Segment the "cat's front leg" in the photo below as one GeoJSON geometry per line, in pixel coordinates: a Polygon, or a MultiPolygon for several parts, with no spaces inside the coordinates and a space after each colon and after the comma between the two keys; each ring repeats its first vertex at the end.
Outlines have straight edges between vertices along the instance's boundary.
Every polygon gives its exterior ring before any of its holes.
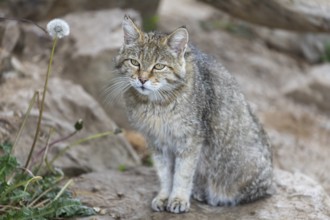
{"type": "Polygon", "coordinates": [[[167,207],[167,211],[175,213],[180,213],[187,212],[190,207],[190,198],[193,186],[193,181],[194,175],[196,168],[199,155],[199,149],[195,148],[196,149],[190,149],[183,153],[175,156],[175,169],[172,190],[168,203],[167,207]]]}
{"type": "Polygon", "coordinates": [[[153,199],[152,204],[152,209],[155,211],[165,211],[168,203],[168,199],[171,192],[172,187],[173,175],[174,157],[172,156],[174,155],[169,152],[165,151],[156,151],[153,156],[156,169],[159,177],[160,183],[160,190],[157,196],[153,199]]]}

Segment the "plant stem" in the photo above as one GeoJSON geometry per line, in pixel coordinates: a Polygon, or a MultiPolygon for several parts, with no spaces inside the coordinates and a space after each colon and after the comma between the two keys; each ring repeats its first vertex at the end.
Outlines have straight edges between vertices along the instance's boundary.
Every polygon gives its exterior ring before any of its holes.
{"type": "Polygon", "coordinates": [[[44,147],[38,152],[37,153],[35,157],[38,158],[42,155],[41,154],[46,150],[47,146],[49,150],[50,149],[56,144],[64,141],[70,138],[75,135],[78,131],[76,129],[75,131],[64,137],[56,140],[48,144],[48,147],[47,145],[44,147]]]}
{"type": "Polygon", "coordinates": [[[43,28],[43,27],[32,21],[27,19],[21,18],[14,18],[4,17],[0,17],[0,21],[5,20],[12,20],[26,23],[30,23],[33,24],[39,28],[44,32],[47,34],[48,34],[47,30],[43,28]]]}
{"type": "Polygon", "coordinates": [[[24,187],[24,191],[26,191],[28,186],[29,186],[29,184],[37,181],[42,179],[42,177],[40,176],[36,176],[28,180],[24,187]]]}
{"type": "Polygon", "coordinates": [[[39,93],[36,91],[35,91],[33,96],[31,100],[30,101],[28,108],[26,112],[21,126],[17,134],[12,148],[10,153],[13,154],[14,154],[15,150],[15,148],[17,144],[22,132],[28,117],[30,114],[30,112],[35,102],[35,100],[38,96],[39,98],[39,93]]]}
{"type": "Polygon", "coordinates": [[[29,153],[28,158],[25,165],[25,168],[28,168],[33,152],[37,142],[40,130],[44,107],[45,99],[48,86],[48,82],[51,72],[51,68],[55,50],[57,42],[57,37],[55,37],[53,41],[53,45],[49,61],[46,77],[44,87],[43,92],[40,109],[37,126],[34,138],[31,149],[29,153]]]}
{"type": "Polygon", "coordinates": [[[99,133],[92,135],[82,139],[80,139],[73,143],[67,146],[63,149],[56,155],[53,158],[50,162],[50,164],[53,164],[56,159],[61,156],[67,151],[71,148],[87,141],[99,138],[110,135],[112,135],[115,133],[112,131],[106,131],[108,132],[99,133]]]}
{"type": "MultiPolygon", "coordinates": [[[[40,202],[33,207],[36,208],[37,208],[47,203],[48,202],[52,200],[48,198],[49,199],[46,199],[40,202]]],[[[53,211],[49,211],[45,213],[44,213],[41,215],[39,216],[47,215],[45,214],[49,214],[53,211]]],[[[36,217],[35,215],[34,217],[36,217]]]]}
{"type": "Polygon", "coordinates": [[[56,187],[51,187],[49,188],[41,193],[41,194],[30,203],[26,206],[28,207],[33,207],[36,202],[37,202],[44,196],[55,188],[56,187]]]}
{"type": "MultiPolygon", "coordinates": [[[[52,134],[54,130],[54,128],[50,128],[48,137],[47,138],[46,145],[44,149],[45,149],[44,152],[44,154],[38,166],[35,171],[35,175],[37,175],[42,166],[43,163],[46,157],[47,152],[48,154],[49,145],[49,141],[52,134]]],[[[37,153],[37,158],[41,157],[40,156],[39,154],[39,157],[37,153]]],[[[35,159],[32,159],[32,165],[34,160],[35,159]]]]}
{"type": "Polygon", "coordinates": [[[74,182],[73,181],[71,178],[62,188],[58,193],[55,198],[54,198],[52,202],[53,202],[59,198],[68,187],[70,185],[74,182]]]}

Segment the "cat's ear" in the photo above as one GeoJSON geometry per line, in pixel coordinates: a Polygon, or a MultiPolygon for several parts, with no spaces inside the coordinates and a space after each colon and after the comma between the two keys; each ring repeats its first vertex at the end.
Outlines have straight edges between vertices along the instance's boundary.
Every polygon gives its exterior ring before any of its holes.
{"type": "Polygon", "coordinates": [[[130,44],[134,43],[139,40],[142,39],[143,35],[142,31],[138,28],[129,16],[125,15],[124,19],[122,23],[122,26],[124,34],[124,40],[125,44],[129,45],[130,44]]]}
{"type": "Polygon", "coordinates": [[[180,55],[184,53],[188,43],[189,37],[189,35],[187,30],[185,27],[181,27],[177,29],[169,35],[168,35],[166,43],[177,55],[180,55]]]}

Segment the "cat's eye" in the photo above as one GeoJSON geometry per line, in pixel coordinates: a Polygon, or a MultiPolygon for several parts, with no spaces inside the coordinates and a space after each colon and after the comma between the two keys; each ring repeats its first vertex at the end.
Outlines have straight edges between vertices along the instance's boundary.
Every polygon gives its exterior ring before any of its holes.
{"type": "Polygon", "coordinates": [[[138,61],[134,59],[130,59],[130,63],[134,66],[138,66],[136,67],[140,66],[140,65],[138,61]]]}
{"type": "Polygon", "coordinates": [[[159,63],[155,65],[154,68],[154,69],[159,70],[161,70],[165,68],[165,65],[163,64],[159,64],[159,63]]]}

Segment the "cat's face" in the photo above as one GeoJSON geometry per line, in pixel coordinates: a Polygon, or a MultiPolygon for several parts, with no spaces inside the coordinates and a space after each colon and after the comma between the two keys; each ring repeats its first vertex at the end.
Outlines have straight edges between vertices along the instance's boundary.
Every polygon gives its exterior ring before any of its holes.
{"type": "Polygon", "coordinates": [[[133,22],[130,18],[126,17],[123,22],[124,40],[124,44],[115,60],[117,69],[119,72],[119,77],[116,78],[117,84],[122,86],[122,89],[134,88],[137,93],[148,98],[150,101],[160,101],[168,96],[173,96],[176,88],[184,83],[185,71],[185,62],[184,55],[188,41],[188,31],[184,28],[180,28],[168,35],[157,33],[143,33],[133,22]]]}

